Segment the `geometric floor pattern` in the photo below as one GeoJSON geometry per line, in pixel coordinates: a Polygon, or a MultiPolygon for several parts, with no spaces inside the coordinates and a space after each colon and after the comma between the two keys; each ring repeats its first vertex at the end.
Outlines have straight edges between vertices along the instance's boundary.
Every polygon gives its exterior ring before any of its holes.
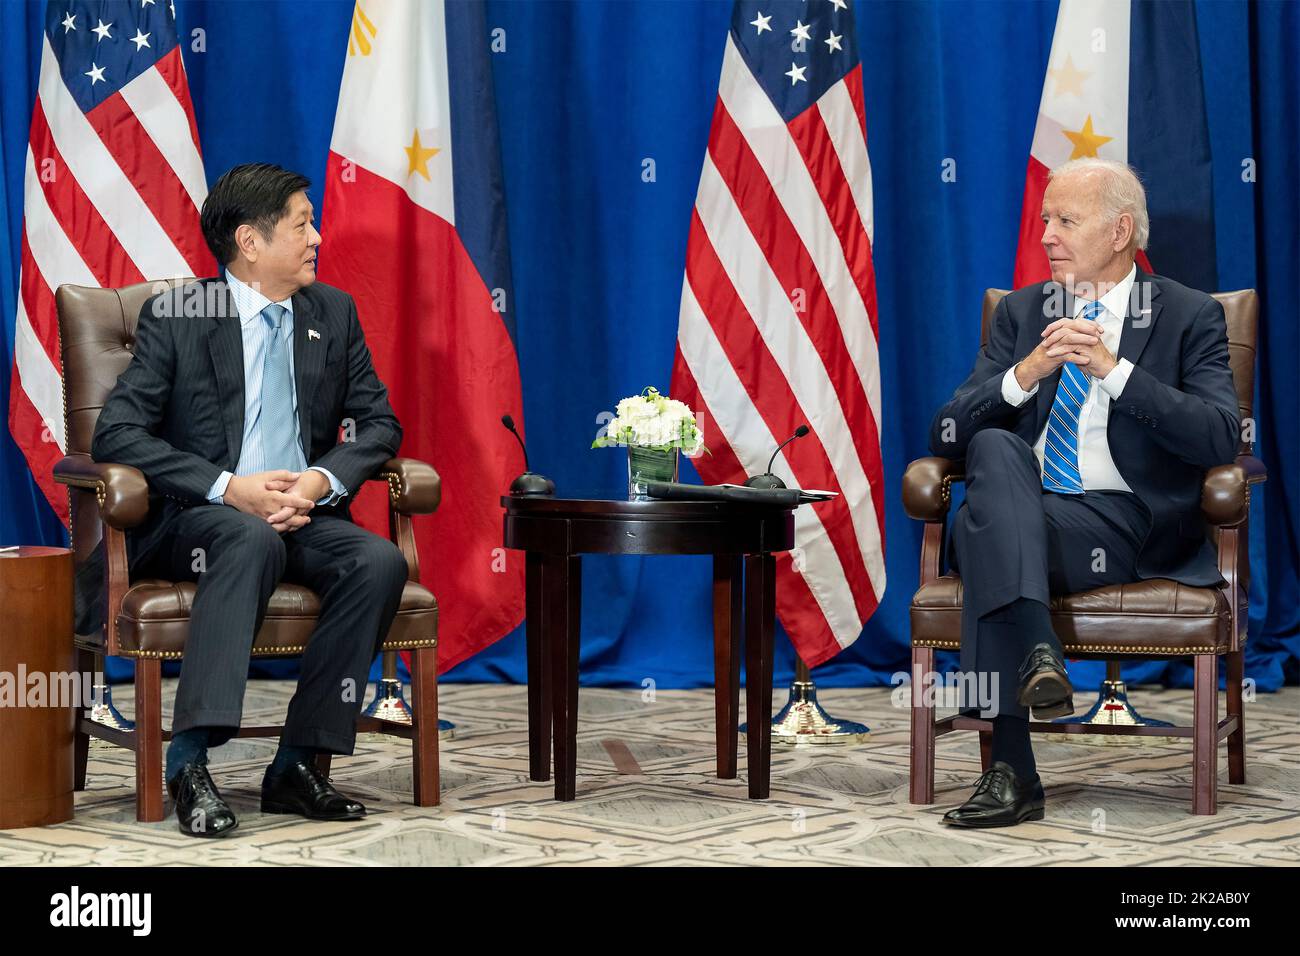
{"type": "MultiPolygon", "coordinates": [[[[771,800],[747,800],[743,740],[738,779],[723,781],[714,776],[712,695],[709,690],[659,691],[648,701],[640,690],[582,689],[580,699],[577,800],[554,802],[551,783],[533,783],[527,776],[526,696],[522,686],[446,684],[440,688],[441,715],[457,724],[456,737],[441,744],[442,805],[431,809],[411,806],[410,748],[398,739],[362,734],[353,757],[335,759],[331,776],[339,789],[362,800],[371,812],[361,821],[333,824],[259,813],[259,783],[276,741],[243,738],[211,752],[212,774],[241,821],[236,835],[204,842],[179,834],[173,817],[155,825],[135,822],[130,753],[93,742],[86,791],[77,795],[75,820],[53,827],[0,831],[0,865],[302,865],[325,866],[462,865],[496,866],[885,865],[1300,865],[1300,688],[1286,688],[1247,704],[1247,785],[1227,784],[1225,747],[1220,748],[1219,811],[1215,816],[1192,816],[1190,741],[1090,747],[1033,738],[1047,797],[1047,819],[1006,830],[952,831],[938,822],[944,811],[964,800],[980,771],[976,734],[956,733],[938,740],[935,805],[907,803],[908,719],[887,688],[822,690],[819,699],[832,715],[868,723],[872,736],[858,747],[773,748],[771,800]]],[[[270,724],[282,718],[294,685],[284,681],[250,681],[245,704],[246,723],[270,724]]],[[[1191,691],[1131,687],[1133,703],[1146,716],[1190,724],[1191,691]]],[[[131,688],[114,689],[115,703],[130,717],[131,688]]],[[[164,683],[165,709],[176,685],[164,683]]]]}

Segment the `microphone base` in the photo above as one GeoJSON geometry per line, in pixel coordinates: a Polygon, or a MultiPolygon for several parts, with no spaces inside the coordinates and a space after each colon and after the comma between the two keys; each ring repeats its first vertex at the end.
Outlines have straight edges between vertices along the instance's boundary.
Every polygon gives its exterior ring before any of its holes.
{"type": "Polygon", "coordinates": [[[746,487],[762,489],[786,489],[786,485],[782,479],[775,475],[770,473],[749,477],[744,483],[746,487]]]}
{"type": "Polygon", "coordinates": [[[552,480],[542,475],[530,472],[525,472],[517,477],[510,486],[510,492],[511,496],[529,497],[553,496],[555,492],[555,485],[552,480]]]}

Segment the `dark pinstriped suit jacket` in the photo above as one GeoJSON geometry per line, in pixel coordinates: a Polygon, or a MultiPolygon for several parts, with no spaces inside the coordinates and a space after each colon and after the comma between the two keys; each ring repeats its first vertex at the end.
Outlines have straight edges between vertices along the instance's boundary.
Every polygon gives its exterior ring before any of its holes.
{"type": "MultiPolygon", "coordinates": [[[[207,492],[223,470],[234,472],[240,456],[244,423],[244,372],[240,318],[227,284],[218,278],[195,282],[147,300],[139,317],[133,358],[109,396],[99,416],[91,450],[94,460],[132,465],[144,474],[151,493],[147,520],[127,534],[128,565],[133,571],[156,553],[177,514],[186,507],[218,507],[207,502],[207,492]]],[[[307,463],[329,469],[349,491],[339,506],[344,514],[360,486],[399,448],[402,431],[374,368],[351,296],[318,281],[294,295],[294,365],[300,429],[307,463]],[[350,420],[350,440],[340,441],[340,429],[350,420]]],[[[92,634],[102,625],[104,560],[102,544],[77,572],[77,633],[92,634]]]]}

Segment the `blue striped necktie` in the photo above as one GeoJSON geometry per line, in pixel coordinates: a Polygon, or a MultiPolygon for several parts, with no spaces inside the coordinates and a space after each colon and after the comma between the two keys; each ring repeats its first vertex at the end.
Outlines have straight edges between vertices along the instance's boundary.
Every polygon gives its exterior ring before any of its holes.
{"type": "Polygon", "coordinates": [[[293,410],[294,388],[289,365],[289,345],[284,330],[283,320],[287,313],[285,307],[272,303],[260,313],[269,326],[262,379],[260,421],[264,466],[266,470],[283,470],[301,471],[305,461],[298,439],[293,410]]]}
{"type": "MultiPolygon", "coordinates": [[[[1062,368],[1048,422],[1044,450],[1042,481],[1045,490],[1065,494],[1084,494],[1078,459],[1078,447],[1081,411],[1092,384],[1088,375],[1073,363],[1065,363],[1062,368]]],[[[1088,303],[1080,317],[1095,321],[1105,310],[1099,301],[1088,303]]]]}

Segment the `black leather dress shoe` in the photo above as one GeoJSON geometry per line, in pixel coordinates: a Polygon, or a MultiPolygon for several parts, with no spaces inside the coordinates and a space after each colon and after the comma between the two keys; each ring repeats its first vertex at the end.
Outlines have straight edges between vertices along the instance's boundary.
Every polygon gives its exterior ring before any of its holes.
{"type": "Polygon", "coordinates": [[[333,788],[312,760],[299,760],[283,773],[272,775],[269,769],[263,780],[261,808],[264,813],[297,814],[316,820],[355,820],[364,816],[367,810],[361,803],[346,797],[333,788]]]}
{"type": "Polygon", "coordinates": [[[963,805],[947,812],[942,819],[944,824],[960,827],[977,828],[1013,826],[1022,822],[1043,819],[1045,814],[1045,797],[1041,782],[1036,775],[1032,782],[1021,782],[1008,763],[998,761],[980,777],[973,794],[963,805]]]}
{"type": "Polygon", "coordinates": [[[237,819],[218,791],[204,763],[194,761],[184,765],[178,773],[167,782],[168,790],[173,799],[180,831],[187,835],[206,838],[222,837],[237,828],[237,819]]]}
{"type": "Polygon", "coordinates": [[[1048,643],[1039,643],[1030,652],[1021,666],[1019,676],[1018,702],[1031,710],[1032,718],[1044,720],[1071,715],[1074,711],[1072,688],[1063,662],[1048,643]]]}

